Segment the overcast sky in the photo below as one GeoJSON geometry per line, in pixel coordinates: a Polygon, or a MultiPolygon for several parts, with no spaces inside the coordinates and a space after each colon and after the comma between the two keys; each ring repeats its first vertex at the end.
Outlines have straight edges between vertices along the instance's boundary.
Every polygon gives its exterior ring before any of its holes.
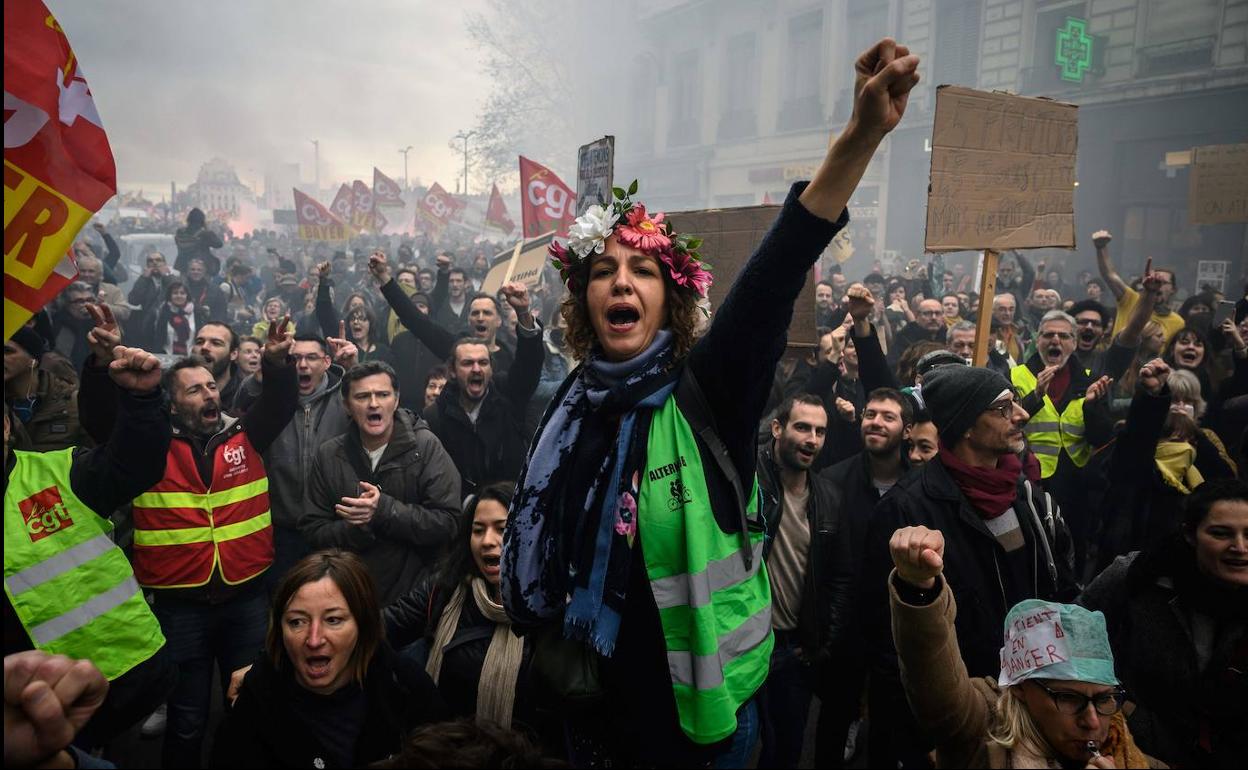
{"type": "Polygon", "coordinates": [[[459,129],[470,129],[488,86],[466,32],[465,13],[481,9],[480,0],[366,0],[361,2],[201,0],[44,0],[66,32],[83,67],[114,151],[121,190],[143,186],[156,200],[172,179],[184,188],[207,159],[218,155],[232,162],[243,181],[261,190],[266,165],[275,162],[298,162],[303,180],[313,179],[313,139],[320,140],[320,181],[360,178],[370,182],[373,164],[402,184],[403,158],[398,150],[410,144],[409,175],[453,190],[462,159],[447,143],[459,129]]]}

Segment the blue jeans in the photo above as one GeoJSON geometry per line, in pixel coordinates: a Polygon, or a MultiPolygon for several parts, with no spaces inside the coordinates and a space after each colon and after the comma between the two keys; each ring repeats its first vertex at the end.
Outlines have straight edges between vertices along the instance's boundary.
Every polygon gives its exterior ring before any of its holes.
{"type": "Polygon", "coordinates": [[[715,758],[712,767],[716,770],[735,770],[739,768],[746,768],[754,748],[759,738],[760,730],[759,717],[756,699],[753,698],[740,707],[737,713],[738,728],[732,737],[730,746],[726,751],[715,758]]]}
{"type": "Polygon", "coordinates": [[[800,760],[807,721],[812,699],[814,670],[797,657],[798,642],[796,632],[777,631],[768,677],[758,696],[762,746],[758,767],[796,768],[800,760]]]}
{"type": "Polygon", "coordinates": [[[168,701],[168,717],[162,753],[162,765],[166,768],[197,768],[202,766],[202,748],[209,717],[214,663],[220,672],[222,693],[227,692],[230,673],[253,662],[263,647],[267,628],[268,598],[262,586],[244,588],[245,592],[221,604],[211,604],[161,596],[158,591],[153,608],[167,640],[167,648],[178,667],[177,683],[168,701]]]}

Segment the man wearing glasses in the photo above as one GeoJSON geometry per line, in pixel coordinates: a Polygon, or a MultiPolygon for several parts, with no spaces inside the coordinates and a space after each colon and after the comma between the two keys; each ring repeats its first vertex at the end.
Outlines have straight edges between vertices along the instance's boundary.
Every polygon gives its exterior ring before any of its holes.
{"type": "MultiPolygon", "coordinates": [[[[142,330],[149,328],[151,315],[167,295],[169,284],[178,279],[172,273],[165,257],[160,251],[152,251],[146,257],[144,271],[136,280],[127,297],[129,304],[140,309],[133,315],[129,329],[142,330]]],[[[137,345],[147,348],[151,347],[151,340],[141,338],[139,334],[130,333],[127,337],[134,337],[137,345]]]]}
{"type": "Polygon", "coordinates": [[[946,338],[947,326],[941,302],[935,299],[924,299],[919,303],[915,321],[910,323],[897,334],[889,350],[890,363],[894,363],[906,349],[919,342],[933,341],[945,344],[946,338]]]}
{"type": "Polygon", "coordinates": [[[1019,403],[1009,380],[993,369],[943,365],[924,375],[922,395],[939,433],[940,452],[918,471],[905,476],[881,499],[869,524],[863,571],[863,620],[868,648],[876,651],[872,665],[869,709],[873,715],[870,748],[873,765],[893,766],[892,759],[918,762],[930,747],[918,745],[916,728],[901,687],[890,628],[887,580],[892,567],[888,543],[896,529],[921,525],[944,533],[946,575],[958,607],[956,626],[958,645],[970,676],[994,676],[999,670],[1000,631],[1008,610],[1022,600],[1072,601],[1076,593],[1069,536],[1057,505],[1035,484],[1038,476],[1033,462],[1025,474],[1019,455],[1025,448],[1024,431],[1029,415],[1019,403]]]}

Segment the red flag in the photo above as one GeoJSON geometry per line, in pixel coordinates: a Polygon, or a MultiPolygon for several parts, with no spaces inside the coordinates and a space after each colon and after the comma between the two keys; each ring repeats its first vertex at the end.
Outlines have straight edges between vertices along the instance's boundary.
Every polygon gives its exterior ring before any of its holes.
{"type": "Polygon", "coordinates": [[[373,194],[375,205],[379,207],[388,206],[396,206],[401,207],[405,205],[401,197],[401,189],[396,182],[389,178],[374,166],[373,194]]]}
{"type": "Polygon", "coordinates": [[[297,189],[293,191],[299,238],[304,240],[323,241],[345,241],[349,239],[350,233],[346,225],[329,210],[317,201],[297,189]]]}
{"type": "Polygon", "coordinates": [[[82,226],[116,193],[115,165],[108,140],[80,65],[61,27],[41,1],[4,3],[4,252],[4,328],[5,340],[73,278],[77,269],[66,253],[82,226]]]}
{"type": "Polygon", "coordinates": [[[522,205],[522,214],[524,237],[531,238],[556,229],[558,236],[566,236],[568,229],[574,220],[575,192],[547,168],[520,155],[519,159],[522,205]]]}
{"type": "Polygon", "coordinates": [[[354,207],[352,191],[350,187],[344,183],[340,187],[330,207],[331,212],[340,220],[345,223],[350,223],[353,216],[354,207]]]}
{"type": "Polygon", "coordinates": [[[496,185],[494,185],[491,194],[487,209],[485,222],[487,226],[494,227],[509,235],[515,228],[514,222],[510,217],[504,202],[496,185]]]}
{"type": "Polygon", "coordinates": [[[372,229],[373,225],[374,203],[374,197],[367,184],[360,180],[355,180],[352,187],[353,209],[351,224],[358,229],[372,229]]]}

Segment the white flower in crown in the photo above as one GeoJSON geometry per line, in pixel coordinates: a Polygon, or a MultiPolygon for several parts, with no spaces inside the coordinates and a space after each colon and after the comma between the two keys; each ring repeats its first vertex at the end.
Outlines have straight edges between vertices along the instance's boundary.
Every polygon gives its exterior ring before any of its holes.
{"type": "Polygon", "coordinates": [[[585,213],[578,217],[570,227],[567,240],[567,247],[583,260],[592,253],[602,253],[605,247],[605,241],[612,233],[619,216],[612,208],[605,208],[601,205],[595,204],[587,209],[585,213]]]}

